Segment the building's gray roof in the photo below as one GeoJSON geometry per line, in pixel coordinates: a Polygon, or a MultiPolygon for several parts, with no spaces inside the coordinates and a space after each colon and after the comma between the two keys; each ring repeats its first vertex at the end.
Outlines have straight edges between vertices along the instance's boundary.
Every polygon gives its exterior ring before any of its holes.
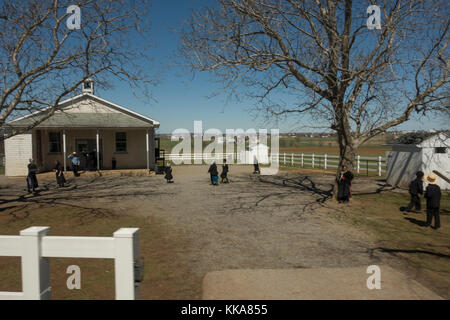
{"type": "MultiPolygon", "coordinates": [[[[38,128],[55,128],[59,127],[74,128],[147,128],[152,127],[152,124],[132,116],[121,113],[57,113],[45,120],[35,127],[38,128]]],[[[29,117],[15,121],[8,124],[13,127],[28,127],[39,121],[39,115],[34,117],[29,117]]]]}
{"type": "Polygon", "coordinates": [[[392,145],[415,146],[422,146],[428,141],[432,139],[436,139],[436,145],[446,143],[443,141],[448,141],[450,136],[445,131],[439,132],[430,132],[421,131],[417,132],[413,132],[405,134],[396,139],[392,145]]]}
{"type": "Polygon", "coordinates": [[[42,110],[37,112],[17,119],[7,123],[5,127],[15,127],[26,128],[30,127],[41,128],[142,128],[159,127],[159,122],[137,113],[133,111],[103,99],[94,95],[85,93],[60,103],[60,109],[63,111],[58,111],[47,119],[39,123],[39,121],[47,115],[49,110],[42,110]],[[65,107],[83,100],[91,100],[104,105],[116,111],[109,113],[74,113],[64,112],[65,107]]]}

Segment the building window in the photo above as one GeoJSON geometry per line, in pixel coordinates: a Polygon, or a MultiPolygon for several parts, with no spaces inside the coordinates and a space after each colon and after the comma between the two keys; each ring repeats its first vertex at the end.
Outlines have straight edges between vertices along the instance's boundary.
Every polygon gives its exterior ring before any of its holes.
{"type": "Polygon", "coordinates": [[[435,153],[444,154],[446,153],[446,147],[436,147],[435,149],[435,153]]]}
{"type": "Polygon", "coordinates": [[[52,153],[60,153],[61,151],[61,133],[59,132],[49,132],[49,152],[52,153]]]}
{"type": "Polygon", "coordinates": [[[115,137],[116,152],[127,152],[127,140],[126,133],[124,132],[116,132],[115,137]]]}

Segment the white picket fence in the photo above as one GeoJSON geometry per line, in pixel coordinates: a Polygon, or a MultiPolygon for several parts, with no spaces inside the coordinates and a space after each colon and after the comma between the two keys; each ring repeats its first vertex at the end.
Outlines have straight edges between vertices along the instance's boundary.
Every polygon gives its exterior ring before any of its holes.
{"type": "Polygon", "coordinates": [[[31,227],[20,232],[20,236],[8,236],[0,235],[0,256],[21,257],[22,281],[22,292],[0,292],[0,300],[45,300],[51,298],[50,272],[49,258],[109,258],[115,260],[115,295],[117,300],[133,300],[138,298],[143,265],[139,264],[138,228],[122,228],[115,232],[112,237],[70,237],[48,236],[50,227],[31,227]]]}
{"type": "MultiPolygon", "coordinates": [[[[286,166],[323,169],[337,168],[339,164],[339,156],[336,155],[320,154],[277,153],[279,154],[270,154],[270,160],[272,161],[276,160],[282,166],[286,166]]],[[[240,154],[226,153],[209,154],[205,153],[186,153],[184,154],[169,154],[168,159],[174,162],[195,163],[193,164],[209,163],[212,161],[220,161],[223,159],[227,159],[228,163],[244,163],[244,161],[240,162],[240,154]]],[[[359,175],[364,173],[368,174],[372,172],[380,176],[384,175],[386,172],[386,157],[363,157],[358,155],[356,159],[356,171],[359,175]]]]}

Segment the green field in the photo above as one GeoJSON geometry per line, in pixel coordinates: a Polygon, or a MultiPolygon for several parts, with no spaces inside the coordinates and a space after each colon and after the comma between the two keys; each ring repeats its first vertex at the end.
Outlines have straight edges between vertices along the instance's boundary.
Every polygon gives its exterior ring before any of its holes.
{"type": "MultiPolygon", "coordinates": [[[[339,155],[339,149],[337,143],[336,138],[321,138],[299,137],[281,137],[279,141],[279,150],[280,154],[284,153],[289,154],[293,153],[296,154],[314,154],[321,155],[325,154],[334,155],[339,155]]],[[[361,146],[357,153],[362,156],[375,157],[381,156],[385,157],[387,151],[391,151],[392,147],[385,145],[385,140],[376,140],[378,141],[373,141],[361,146]]],[[[161,136],[161,149],[165,150],[166,154],[170,154],[175,146],[181,142],[177,141],[171,141],[170,136],[161,136]]],[[[203,149],[211,143],[210,141],[202,142],[203,149]]],[[[192,148],[190,152],[194,153],[193,144],[193,139],[191,139],[192,148]]],[[[227,152],[224,144],[224,148],[223,152],[227,152]]],[[[268,144],[270,147],[270,138],[268,144]]],[[[248,147],[248,141],[245,146],[248,147]]]]}

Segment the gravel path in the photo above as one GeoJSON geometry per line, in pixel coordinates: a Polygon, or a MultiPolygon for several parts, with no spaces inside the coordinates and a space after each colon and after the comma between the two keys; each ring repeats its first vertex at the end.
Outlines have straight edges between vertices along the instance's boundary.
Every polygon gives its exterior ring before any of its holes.
{"type": "MultiPolygon", "coordinates": [[[[231,166],[230,183],[217,186],[210,185],[206,166],[174,166],[175,183],[167,184],[162,176],[146,177],[86,177],[78,179],[62,191],[56,191],[53,179],[41,178],[42,191],[39,197],[25,196],[27,203],[31,201],[108,209],[157,218],[164,221],[170,231],[169,237],[175,237],[186,243],[175,251],[174,267],[186,267],[196,279],[202,279],[207,272],[229,269],[339,267],[355,267],[381,263],[380,258],[372,256],[368,248],[372,247],[371,240],[368,236],[328,217],[322,203],[329,197],[333,182],[333,176],[308,176],[298,173],[281,173],[276,176],[260,176],[251,174],[252,168],[247,166],[231,166]]],[[[0,192],[5,199],[23,189],[23,179],[2,179],[0,192]]],[[[365,183],[365,187],[374,190],[378,187],[373,181],[370,187],[365,183]]]]}

